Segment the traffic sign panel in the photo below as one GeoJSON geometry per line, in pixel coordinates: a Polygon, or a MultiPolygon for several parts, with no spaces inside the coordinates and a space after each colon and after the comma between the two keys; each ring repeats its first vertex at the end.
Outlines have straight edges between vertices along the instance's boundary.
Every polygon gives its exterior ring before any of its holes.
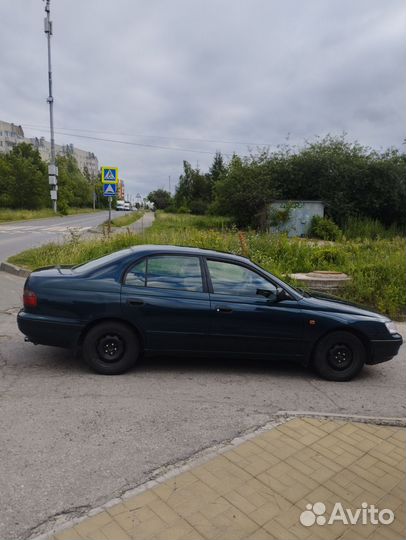
{"type": "Polygon", "coordinates": [[[102,183],[115,184],[119,183],[118,182],[118,168],[114,167],[102,167],[102,183]]]}
{"type": "Polygon", "coordinates": [[[103,186],[103,195],[111,197],[116,195],[117,188],[117,184],[111,183],[104,183],[103,186]]]}

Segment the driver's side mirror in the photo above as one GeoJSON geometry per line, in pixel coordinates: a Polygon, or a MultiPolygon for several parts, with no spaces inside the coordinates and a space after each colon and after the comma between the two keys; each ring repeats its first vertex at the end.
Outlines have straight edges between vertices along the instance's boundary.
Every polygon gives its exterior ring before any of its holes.
{"type": "Polygon", "coordinates": [[[262,289],[257,289],[256,294],[264,296],[268,301],[270,303],[277,302],[285,299],[289,299],[290,297],[289,296],[283,288],[278,287],[274,289],[276,290],[262,289]]]}
{"type": "Polygon", "coordinates": [[[292,298],[290,294],[284,289],[280,287],[278,287],[277,290],[277,301],[288,300],[292,300],[292,298]]]}

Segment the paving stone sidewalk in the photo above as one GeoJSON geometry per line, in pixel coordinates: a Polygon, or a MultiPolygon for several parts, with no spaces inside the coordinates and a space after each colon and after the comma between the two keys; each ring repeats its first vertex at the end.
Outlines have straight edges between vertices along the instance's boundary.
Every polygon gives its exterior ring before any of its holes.
{"type": "MultiPolygon", "coordinates": [[[[261,540],[330,539],[350,540],[365,539],[404,539],[404,489],[405,429],[397,427],[311,418],[295,418],[280,424],[237,445],[226,447],[213,457],[190,467],[172,478],[155,482],[150,488],[107,505],[97,513],[51,536],[55,540],[113,540],[136,539],[146,540],[243,539],[261,540]],[[358,523],[353,525],[339,521],[327,524],[334,506],[337,502],[354,513],[363,503],[394,512],[395,520],[389,524],[358,523]]],[[[391,518],[387,512],[382,517],[386,520],[391,518]]]]}

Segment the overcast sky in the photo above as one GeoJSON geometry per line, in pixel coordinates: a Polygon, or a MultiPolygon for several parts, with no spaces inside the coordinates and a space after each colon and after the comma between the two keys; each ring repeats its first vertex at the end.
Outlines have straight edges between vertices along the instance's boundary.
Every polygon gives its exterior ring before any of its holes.
{"type": "MultiPolygon", "coordinates": [[[[348,138],[379,149],[391,146],[401,147],[404,136],[404,94],[405,4],[402,0],[51,0],[54,34],[52,42],[55,108],[56,142],[60,144],[71,142],[78,147],[95,152],[101,165],[116,165],[130,192],[146,194],[155,187],[167,187],[171,175],[172,191],[182,169],[183,158],[206,171],[215,151],[245,154],[258,144],[269,144],[271,149],[281,143],[302,144],[304,140],[319,135],[348,133],[348,138]],[[154,148],[94,140],[83,136],[180,149],[154,148]]],[[[27,136],[48,136],[46,36],[43,31],[44,3],[40,0],[0,0],[0,119],[22,125],[27,136]]]]}

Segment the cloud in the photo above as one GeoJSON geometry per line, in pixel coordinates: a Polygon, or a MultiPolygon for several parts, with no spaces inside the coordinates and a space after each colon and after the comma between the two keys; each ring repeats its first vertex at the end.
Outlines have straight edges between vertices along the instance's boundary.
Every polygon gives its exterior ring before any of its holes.
{"type": "MultiPolygon", "coordinates": [[[[56,125],[63,128],[95,131],[77,134],[209,152],[246,153],[248,145],[207,142],[195,139],[281,144],[290,133],[290,141],[298,144],[316,135],[348,133],[348,138],[375,147],[400,146],[404,136],[402,111],[404,84],[404,3],[400,0],[307,0],[210,0],[157,0],[153,2],[89,0],[79,2],[52,0],[54,34],[52,42],[56,125]]],[[[29,136],[45,134],[26,125],[38,124],[45,130],[48,123],[46,41],[43,31],[44,4],[38,0],[3,0],[0,6],[0,63],[3,69],[0,84],[0,119],[22,124],[29,136]]],[[[167,186],[170,175],[173,186],[181,171],[183,158],[206,169],[212,160],[211,154],[140,147],[104,142],[57,134],[56,140],[94,151],[101,162],[117,165],[131,192],[147,193],[156,187],[167,186]]]]}

